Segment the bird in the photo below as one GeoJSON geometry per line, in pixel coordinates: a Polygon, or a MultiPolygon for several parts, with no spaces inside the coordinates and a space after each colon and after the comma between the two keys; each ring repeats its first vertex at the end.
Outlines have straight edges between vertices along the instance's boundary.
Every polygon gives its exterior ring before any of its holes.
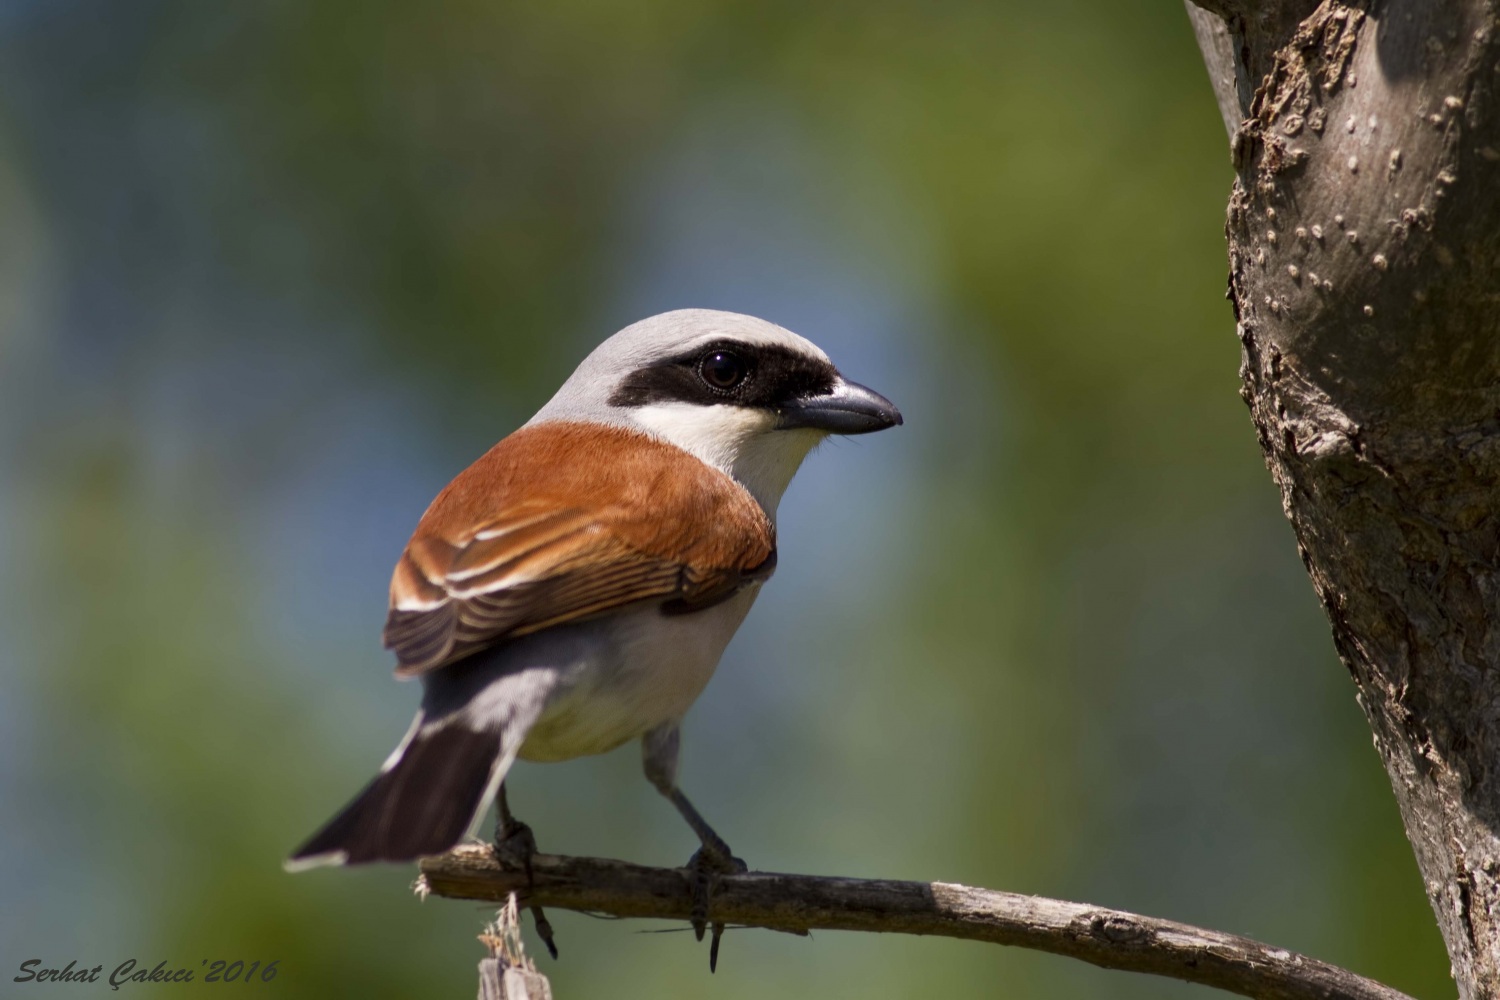
{"type": "MultiPolygon", "coordinates": [[[[707,309],[681,309],[640,320],[601,342],[535,415],[453,479],[423,513],[393,572],[382,642],[396,655],[396,677],[421,680],[422,703],[405,737],[359,794],[289,856],[287,868],[411,861],[447,852],[476,831],[492,800],[498,800],[497,843],[503,859],[529,867],[536,840],[510,812],[503,781],[515,761],[554,762],[603,753],[639,739],[645,776],[690,825],[702,845],[688,865],[695,874],[693,925],[703,938],[709,876],[746,869],[676,784],[681,722],[716,670],[721,656],[777,565],[776,519],[779,502],[805,457],[830,435],[861,435],[903,424],[902,414],[887,397],[843,377],[823,350],[794,332],[753,316],[707,309]]],[[[535,911],[549,949],[556,952],[540,911],[535,911]]],[[[720,925],[716,924],[710,965],[716,964],[720,925]]]]}

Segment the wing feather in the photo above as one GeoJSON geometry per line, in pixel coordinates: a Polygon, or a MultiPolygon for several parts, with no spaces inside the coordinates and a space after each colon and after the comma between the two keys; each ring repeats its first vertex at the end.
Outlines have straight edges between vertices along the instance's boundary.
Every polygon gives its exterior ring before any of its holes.
{"type": "Polygon", "coordinates": [[[562,423],[525,428],[507,438],[452,482],[430,507],[394,571],[384,642],[398,655],[397,675],[412,676],[438,668],[496,643],[633,604],[655,600],[673,614],[705,608],[770,575],[775,561],[774,527],[759,506],[739,484],[680,449],[632,431],[562,423]],[[613,460],[578,461],[576,456],[603,452],[613,460]]]}

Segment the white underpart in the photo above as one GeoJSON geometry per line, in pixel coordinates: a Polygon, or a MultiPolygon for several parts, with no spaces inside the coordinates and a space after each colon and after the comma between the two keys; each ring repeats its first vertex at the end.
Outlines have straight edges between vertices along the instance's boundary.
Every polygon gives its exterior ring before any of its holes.
{"type": "MultiPolygon", "coordinates": [[[[575,644],[576,654],[556,668],[556,682],[545,709],[527,735],[519,756],[531,761],[559,761],[607,751],[658,726],[682,718],[709,682],[727,645],[757,597],[760,585],[752,585],[713,607],[687,615],[662,615],[656,607],[636,609],[574,627],[579,631],[590,630],[595,641],[586,648],[575,644]]],[[[545,645],[547,633],[537,633],[537,646],[545,645]]]]}
{"type": "Polygon", "coordinates": [[[775,414],[769,410],[723,404],[708,406],[684,402],[663,402],[629,410],[631,422],[726,473],[744,486],[774,521],[780,499],[807,454],[827,436],[824,432],[810,429],[777,430],[775,414]]]}

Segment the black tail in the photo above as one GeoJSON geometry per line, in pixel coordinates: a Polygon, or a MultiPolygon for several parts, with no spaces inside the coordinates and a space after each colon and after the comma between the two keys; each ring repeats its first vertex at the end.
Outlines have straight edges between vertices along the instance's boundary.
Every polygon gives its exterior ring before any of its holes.
{"type": "Polygon", "coordinates": [[[381,861],[402,862],[442,853],[457,845],[477,818],[498,783],[496,771],[502,743],[497,732],[476,731],[453,717],[426,725],[419,719],[411,736],[379,775],[346,807],[290,856],[286,867],[296,869],[323,864],[356,864],[381,861]]]}

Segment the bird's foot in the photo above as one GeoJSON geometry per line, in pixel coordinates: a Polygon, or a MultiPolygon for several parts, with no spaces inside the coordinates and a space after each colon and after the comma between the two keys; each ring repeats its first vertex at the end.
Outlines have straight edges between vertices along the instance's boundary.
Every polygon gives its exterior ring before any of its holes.
{"type": "Polygon", "coordinates": [[[502,867],[513,871],[522,870],[526,873],[528,886],[535,884],[532,867],[533,858],[538,852],[535,838],[530,826],[517,820],[502,825],[498,830],[494,845],[494,850],[497,861],[502,867]]]}
{"type": "Polygon", "coordinates": [[[534,923],[534,929],[554,961],[558,958],[558,949],[556,945],[552,926],[546,917],[542,907],[538,906],[531,906],[530,910],[532,914],[534,923]]]}
{"type": "MultiPolygon", "coordinates": [[[[719,876],[745,873],[749,868],[743,860],[733,856],[726,844],[720,841],[715,844],[705,843],[692,857],[686,866],[692,898],[690,920],[697,938],[700,942],[709,926],[708,918],[711,895],[719,876]]],[[[713,922],[710,950],[710,968],[712,974],[716,969],[720,941],[725,925],[721,922],[713,922]]]]}
{"type": "MultiPolygon", "coordinates": [[[[493,848],[496,859],[501,867],[513,871],[525,871],[528,887],[534,884],[532,861],[537,852],[535,837],[528,824],[512,820],[499,827],[493,848]]],[[[541,906],[530,906],[536,932],[554,960],[559,957],[552,927],[541,906]]]]}

